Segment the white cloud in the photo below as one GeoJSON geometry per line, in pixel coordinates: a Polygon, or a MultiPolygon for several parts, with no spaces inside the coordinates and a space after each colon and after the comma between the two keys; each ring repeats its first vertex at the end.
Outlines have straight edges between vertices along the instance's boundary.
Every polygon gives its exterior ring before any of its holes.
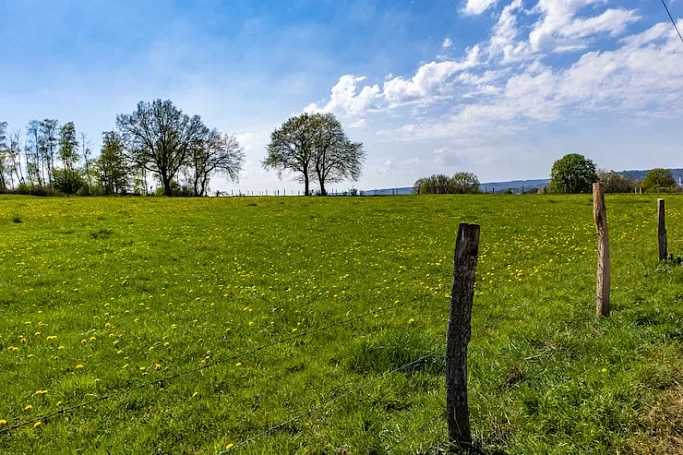
{"type": "Polygon", "coordinates": [[[365,118],[361,118],[353,122],[349,125],[349,128],[364,128],[366,125],[366,120],[365,118]]]}
{"type": "Polygon", "coordinates": [[[359,92],[359,84],[367,78],[350,75],[343,75],[332,89],[329,101],[322,107],[315,103],[308,105],[303,111],[308,112],[335,112],[343,114],[356,115],[370,111],[397,107],[412,103],[419,104],[429,104],[448,95],[452,77],[459,72],[475,67],[479,64],[480,49],[478,45],[467,50],[465,58],[459,61],[443,61],[426,63],[419,68],[413,77],[406,79],[400,76],[385,80],[381,89],[378,84],[364,86],[359,92]]]}
{"type": "Polygon", "coordinates": [[[442,45],[442,48],[445,49],[451,48],[453,43],[451,39],[447,37],[444,41],[442,45]]]}
{"type": "Polygon", "coordinates": [[[466,4],[462,11],[466,15],[477,15],[481,14],[491,7],[496,4],[496,0],[467,0],[466,4]]]}
{"type": "Polygon", "coordinates": [[[520,73],[509,75],[486,72],[479,76],[464,72],[457,79],[462,82],[476,84],[482,80],[500,91],[488,97],[478,97],[470,104],[455,106],[449,116],[411,123],[401,128],[404,138],[433,138],[450,139],[461,144],[484,143],[492,137],[518,133],[529,125],[550,123],[571,115],[584,116],[591,113],[614,112],[627,117],[642,113],[655,116],[660,112],[683,114],[683,49],[670,28],[658,24],[650,29],[624,40],[622,47],[612,51],[585,53],[578,61],[564,69],[554,69],[538,62],[526,66],[520,73]]]}
{"type": "Polygon", "coordinates": [[[614,9],[606,9],[601,15],[577,18],[577,14],[585,7],[600,2],[600,0],[540,0],[534,10],[541,14],[541,18],[537,21],[529,35],[529,42],[534,52],[557,52],[582,49],[587,46],[584,38],[601,33],[606,33],[615,36],[623,32],[629,24],[637,21],[639,17],[634,10],[614,9]]]}

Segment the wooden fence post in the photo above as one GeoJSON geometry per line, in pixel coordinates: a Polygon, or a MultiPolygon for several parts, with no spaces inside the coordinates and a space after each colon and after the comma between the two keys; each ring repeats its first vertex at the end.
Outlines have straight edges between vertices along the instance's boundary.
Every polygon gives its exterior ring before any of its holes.
{"type": "Polygon", "coordinates": [[[667,246],[667,235],[665,223],[665,203],[664,199],[658,199],[658,234],[659,256],[660,261],[667,259],[668,255],[667,246]]]}
{"type": "Polygon", "coordinates": [[[603,186],[598,183],[593,183],[593,209],[598,238],[597,288],[596,305],[596,312],[598,317],[605,317],[609,316],[610,308],[610,256],[607,220],[603,186]]]}
{"type": "Polygon", "coordinates": [[[450,301],[450,312],[447,330],[446,349],[446,391],[448,432],[451,443],[467,446],[471,443],[467,391],[467,346],[470,340],[471,332],[471,314],[474,294],[475,272],[478,259],[478,252],[480,232],[480,225],[460,223],[455,248],[453,278],[450,301]]]}

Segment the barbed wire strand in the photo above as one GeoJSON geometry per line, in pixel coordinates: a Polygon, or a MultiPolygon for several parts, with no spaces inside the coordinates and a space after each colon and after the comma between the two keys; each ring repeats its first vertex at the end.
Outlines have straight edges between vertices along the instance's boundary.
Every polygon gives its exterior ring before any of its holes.
{"type": "Polygon", "coordinates": [[[387,377],[392,374],[417,364],[439,351],[433,350],[417,359],[384,373],[377,378],[367,381],[360,385],[319,405],[314,406],[303,412],[283,422],[272,426],[266,430],[236,444],[229,449],[218,453],[221,455],[245,446],[254,441],[298,420],[330,405],[365,388],[383,381],[387,377]]]}
{"type": "Polygon", "coordinates": [[[418,428],[414,431],[409,432],[406,436],[386,448],[387,453],[392,453],[393,450],[398,447],[412,437],[413,435],[421,432],[430,425],[441,418],[445,418],[445,412],[439,412],[434,416],[430,419],[425,422],[418,428]]]}
{"type": "MultiPolygon", "coordinates": [[[[380,312],[392,310],[414,302],[419,298],[414,298],[400,303],[376,309],[360,315],[335,322],[269,343],[247,351],[224,358],[214,360],[213,362],[150,381],[145,382],[135,386],[103,395],[90,400],[27,420],[15,424],[0,430],[0,435],[8,433],[18,428],[41,421],[46,421],[53,418],[102,401],[122,396],[147,387],[175,379],[234,360],[254,354],[263,350],[287,343],[314,333],[324,331],[332,327],[343,325],[380,312]]],[[[509,310],[506,314],[492,320],[480,327],[483,329],[513,313],[527,307],[533,303],[538,301],[569,283],[594,271],[588,271],[566,280],[560,285],[534,298],[528,300],[522,304],[509,310]]]]}
{"type": "MultiPolygon", "coordinates": [[[[144,382],[135,386],[105,394],[82,403],[71,406],[27,420],[25,420],[0,430],[0,435],[10,432],[20,427],[47,420],[102,401],[126,395],[132,392],[154,385],[159,384],[231,361],[252,355],[258,352],[293,341],[311,334],[324,331],[334,327],[344,325],[366,317],[405,306],[418,300],[418,296],[414,298],[385,307],[378,308],[353,317],[331,323],[324,326],[301,332],[249,350],[223,358],[217,359],[209,363],[150,381],[144,382]]],[[[429,297],[423,294],[422,298],[429,297]]],[[[428,303],[428,298],[423,304],[428,303]]]]}

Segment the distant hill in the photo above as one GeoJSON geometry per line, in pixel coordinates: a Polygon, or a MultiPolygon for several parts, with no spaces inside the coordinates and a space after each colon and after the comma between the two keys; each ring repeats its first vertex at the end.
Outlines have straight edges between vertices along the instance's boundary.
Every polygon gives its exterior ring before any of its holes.
{"type": "MultiPolygon", "coordinates": [[[[511,191],[517,193],[531,189],[545,187],[550,183],[550,179],[537,179],[533,180],[518,180],[499,182],[488,182],[479,184],[482,192],[502,192],[509,189],[511,191]]],[[[369,196],[384,195],[407,195],[412,194],[412,186],[408,187],[403,187],[365,190],[364,194],[369,196]]],[[[649,170],[626,170],[618,172],[618,174],[640,180],[644,178],[649,170]]],[[[676,181],[680,183],[683,179],[683,168],[677,168],[673,169],[669,169],[676,181]]]]}

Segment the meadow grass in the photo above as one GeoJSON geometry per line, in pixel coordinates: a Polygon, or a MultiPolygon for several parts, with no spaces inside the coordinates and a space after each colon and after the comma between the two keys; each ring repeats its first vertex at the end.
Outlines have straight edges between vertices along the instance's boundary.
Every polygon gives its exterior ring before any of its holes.
{"type": "MultiPolygon", "coordinates": [[[[608,196],[606,200],[612,249],[612,316],[597,321],[594,306],[596,249],[591,196],[464,196],[357,198],[240,198],[220,199],[0,197],[0,453],[69,454],[76,453],[214,454],[222,452],[253,454],[438,454],[446,451],[443,357],[455,235],[460,221],[482,225],[469,361],[471,423],[476,444],[483,453],[529,454],[680,453],[683,422],[680,415],[683,335],[683,267],[657,261],[655,196],[608,196]],[[41,416],[87,402],[91,404],[46,419],[41,416]],[[32,422],[11,431],[2,431],[20,422],[32,422]]],[[[679,254],[683,232],[683,197],[666,196],[670,251],[679,254]]]]}

